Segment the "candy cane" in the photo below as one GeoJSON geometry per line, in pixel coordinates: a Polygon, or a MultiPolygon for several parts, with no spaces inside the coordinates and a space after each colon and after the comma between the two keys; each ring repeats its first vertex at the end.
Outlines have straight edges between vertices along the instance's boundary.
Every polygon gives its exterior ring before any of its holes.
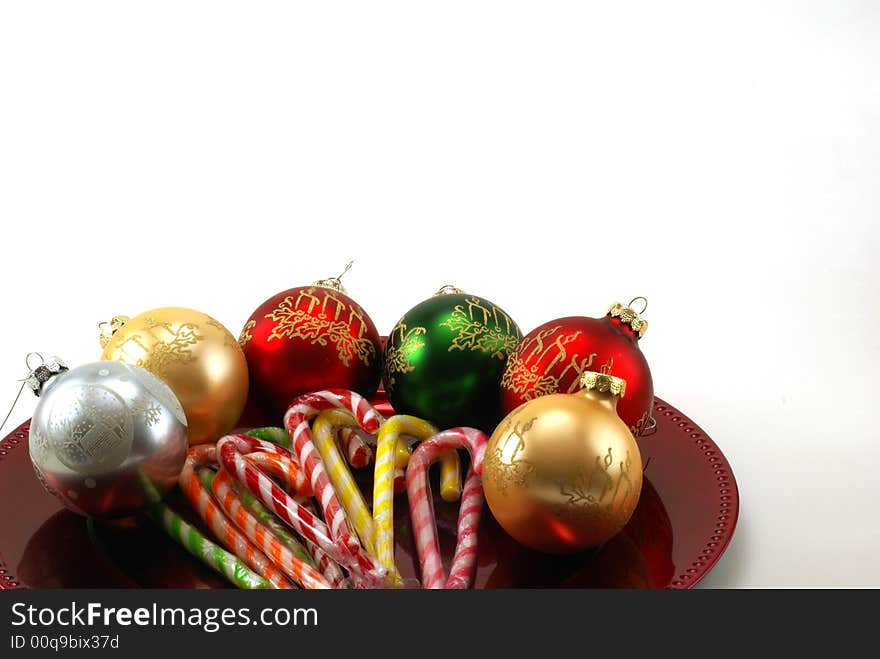
{"type": "Polygon", "coordinates": [[[256,546],[257,545],[275,564],[305,589],[324,589],[332,587],[318,571],[300,558],[288,547],[284,544],[243,505],[232,488],[233,479],[228,472],[220,470],[213,479],[212,490],[217,501],[223,510],[256,546]]]}
{"type": "Polygon", "coordinates": [[[305,478],[303,470],[293,457],[260,450],[250,453],[240,451],[245,461],[266,474],[279,480],[286,489],[289,494],[294,495],[296,499],[308,499],[310,495],[310,488],[305,478]]]}
{"type": "Polygon", "coordinates": [[[339,409],[332,409],[321,412],[315,419],[312,425],[313,442],[320,455],[330,481],[350,523],[354,528],[366,550],[371,554],[375,553],[373,520],[372,515],[364,500],[363,496],[337,446],[334,440],[334,426],[347,425],[356,423],[350,413],[339,409]]]}
{"type": "Polygon", "coordinates": [[[393,491],[395,495],[399,494],[405,491],[406,485],[405,470],[401,468],[395,468],[393,471],[393,491]]]}
{"type": "MultiPolygon", "coordinates": [[[[227,477],[236,496],[241,500],[241,504],[256,516],[259,521],[274,534],[277,539],[291,550],[295,556],[313,568],[317,567],[329,586],[335,589],[347,587],[347,580],[338,565],[316,546],[306,542],[309,547],[308,551],[288,532],[286,527],[278,522],[276,517],[258,501],[256,497],[235,480],[230,478],[228,472],[221,470],[217,475],[222,474],[227,477]]],[[[215,473],[207,469],[198,473],[206,487],[212,488],[212,483],[215,477],[215,473]],[[207,471],[210,475],[207,481],[203,473],[207,471]]],[[[270,553],[270,558],[283,568],[279,561],[270,553]]],[[[221,500],[221,508],[225,508],[221,500]]]]}
{"type": "MultiPolygon", "coordinates": [[[[337,431],[337,440],[351,467],[356,469],[365,467],[374,461],[376,452],[376,439],[374,435],[363,437],[354,429],[350,427],[339,427],[337,431]]],[[[393,482],[395,495],[401,493],[406,490],[405,475],[405,469],[412,451],[412,445],[419,441],[413,438],[409,442],[406,437],[401,437],[396,447],[395,458],[395,466],[393,482]]],[[[457,460],[447,465],[445,461],[441,466],[441,496],[448,501],[453,501],[459,498],[461,490],[460,464],[457,460]]]]}
{"type": "Polygon", "coordinates": [[[305,471],[320,504],[332,538],[346,551],[353,556],[357,554],[360,548],[357,538],[353,536],[346,522],[344,511],[337,498],[318,452],[313,442],[309,421],[322,411],[336,408],[350,411],[361,428],[368,433],[376,433],[383,419],[366,400],[357,393],[341,389],[331,389],[304,395],[295,400],[285,414],[284,425],[291,437],[293,449],[305,471]]]}
{"type": "MultiPolygon", "coordinates": [[[[347,580],[340,567],[332,558],[316,544],[306,540],[305,542],[309,552],[313,558],[317,563],[320,570],[331,584],[347,584],[347,580]]],[[[313,514],[318,514],[311,500],[307,500],[301,504],[313,514]]]]}
{"type": "MultiPolygon", "coordinates": [[[[441,461],[441,496],[446,501],[456,501],[461,495],[461,467],[457,457],[454,453],[441,461]]],[[[405,481],[404,472],[415,444],[419,442],[419,438],[401,435],[398,439],[395,449],[394,460],[395,469],[394,474],[394,493],[397,494],[405,490],[405,481]]],[[[375,458],[377,437],[371,435],[366,438],[361,438],[352,428],[342,428],[339,433],[344,442],[348,441],[351,434],[357,437],[369,451],[366,464],[371,460],[375,458]]],[[[353,467],[357,466],[350,458],[349,462],[353,467]]]]}
{"type": "MultiPolygon", "coordinates": [[[[337,437],[342,449],[346,454],[349,465],[354,468],[361,468],[367,466],[375,459],[376,447],[376,435],[370,435],[364,438],[352,427],[342,427],[337,430],[337,437]]],[[[412,450],[402,437],[396,449],[395,463],[401,468],[405,468],[412,450]]]]}
{"type": "Polygon", "coordinates": [[[272,588],[271,584],[262,577],[249,569],[247,565],[236,557],[212,542],[200,532],[191,526],[164,504],[153,504],[146,509],[148,516],[165,529],[167,533],[191,554],[225,577],[234,585],[243,589],[263,589],[272,588]]]}
{"type": "MultiPolygon", "coordinates": [[[[442,500],[452,503],[460,498],[462,489],[461,476],[461,466],[457,454],[453,451],[445,456],[441,456],[440,490],[442,500]]],[[[395,455],[395,466],[400,469],[405,469],[409,461],[413,448],[417,444],[419,439],[423,440],[428,438],[423,437],[414,439],[408,443],[401,438],[398,442],[395,455]]]]}
{"type": "MultiPolygon", "coordinates": [[[[352,427],[339,427],[337,431],[337,438],[341,448],[346,455],[349,465],[353,468],[361,468],[367,466],[375,459],[376,447],[376,435],[370,435],[364,438],[352,427]]],[[[418,440],[414,438],[401,437],[396,448],[395,459],[395,465],[400,468],[405,469],[412,451],[412,447],[418,440]]]]}
{"type": "Polygon", "coordinates": [[[217,507],[211,495],[194,472],[197,467],[216,464],[216,444],[204,444],[189,448],[179,479],[180,487],[192,505],[220,541],[268,581],[274,588],[287,589],[294,587],[283,573],[229,521],[217,507]]]}
{"type": "Polygon", "coordinates": [[[243,434],[267,441],[285,448],[289,449],[291,445],[291,441],[287,433],[283,428],[275,427],[262,427],[249,429],[243,434]]]}
{"type": "MultiPolygon", "coordinates": [[[[349,464],[354,468],[359,468],[367,466],[374,460],[376,451],[375,436],[371,436],[373,443],[363,438],[352,428],[344,427],[338,429],[338,437],[347,454],[349,464]],[[356,437],[357,444],[354,443],[356,437]]],[[[393,487],[395,496],[406,490],[405,477],[405,468],[412,450],[402,438],[398,443],[395,456],[395,465],[403,465],[394,469],[393,487]]],[[[446,482],[460,484],[460,477],[453,471],[453,477],[446,482]]],[[[448,489],[451,496],[455,493],[455,489],[448,489]]],[[[453,498],[459,498],[456,494],[453,498]]]]}
{"type": "MultiPolygon", "coordinates": [[[[288,527],[280,523],[276,517],[248,490],[233,478],[231,487],[244,506],[283,543],[291,549],[297,557],[317,568],[317,566],[311,554],[297,537],[292,533],[288,527]]],[[[251,456],[245,456],[246,460],[251,456]]]]}
{"type": "Polygon", "coordinates": [[[423,443],[414,451],[407,469],[407,489],[414,534],[424,588],[468,588],[471,582],[476,561],[478,525],[483,502],[481,475],[483,457],[488,439],[481,431],[470,428],[454,428],[440,433],[423,443]],[[472,458],[465,482],[459,514],[456,546],[449,577],[445,578],[439,547],[430,486],[427,476],[428,467],[448,450],[467,447],[472,458]]]}
{"type": "Polygon", "coordinates": [[[377,441],[377,451],[374,471],[373,500],[373,517],[375,533],[375,546],[380,565],[388,570],[389,576],[388,586],[401,585],[401,581],[393,579],[395,571],[394,548],[393,502],[394,498],[393,483],[395,467],[395,455],[400,435],[405,433],[420,439],[427,439],[437,433],[434,425],[416,417],[405,415],[396,415],[387,420],[379,430],[377,441]]]}
{"type": "MultiPolygon", "coordinates": [[[[236,482],[237,486],[248,496],[242,500],[244,504],[285,543],[292,547],[296,547],[309,555],[309,560],[315,562],[320,571],[334,588],[345,588],[346,579],[337,563],[315,543],[306,538],[303,539],[308,549],[304,549],[268,509],[263,506],[257,498],[240,483],[236,482]]],[[[293,473],[293,469],[299,469],[299,466],[280,454],[265,452],[255,452],[243,456],[245,461],[285,483],[298,480],[297,476],[293,473]]],[[[309,513],[316,517],[315,511],[308,498],[303,497],[302,501],[297,502],[309,513]]]]}
{"type": "MultiPolygon", "coordinates": [[[[259,469],[245,460],[242,452],[261,451],[266,449],[270,452],[284,455],[285,449],[254,438],[242,435],[226,435],[217,444],[217,453],[223,467],[243,484],[280,518],[306,540],[317,545],[336,561],[352,570],[358,576],[372,582],[385,574],[372,558],[358,545],[354,556],[342,551],[331,538],[326,524],[300,504],[259,469]]],[[[302,486],[301,495],[307,494],[305,479],[294,477],[302,486]]]]}
{"type": "Polygon", "coordinates": [[[351,467],[356,469],[365,467],[372,461],[373,455],[373,448],[359,435],[357,431],[350,427],[343,426],[337,429],[336,437],[351,467]]]}
{"type": "MultiPolygon", "coordinates": [[[[263,451],[262,440],[240,435],[228,435],[220,439],[217,445],[217,453],[222,466],[286,523],[304,538],[341,557],[324,523],[298,503],[285,491],[258,468],[244,460],[244,454],[254,451],[263,451]]],[[[305,479],[300,470],[300,481],[305,485],[305,479]]]]}

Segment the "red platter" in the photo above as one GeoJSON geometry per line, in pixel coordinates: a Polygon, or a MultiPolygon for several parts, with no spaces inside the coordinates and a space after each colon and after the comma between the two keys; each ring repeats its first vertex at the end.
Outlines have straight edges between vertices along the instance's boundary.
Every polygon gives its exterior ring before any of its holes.
{"type": "MultiPolygon", "coordinates": [[[[639,440],[646,476],[639,505],[625,530],[600,548],[569,557],[545,556],[522,548],[499,528],[486,508],[481,525],[476,588],[576,587],[690,588],[716,564],[731,539],[737,520],[739,503],[737,485],[731,468],[718,446],[687,417],[660,399],[654,400],[655,432],[639,440]]],[[[88,524],[85,519],[63,509],[58,501],[44,491],[34,475],[27,452],[27,421],[0,442],[0,588],[72,588],[107,587],[202,588],[225,587],[229,584],[194,559],[143,517],[88,524]]],[[[403,493],[395,503],[398,566],[404,577],[417,577],[417,561],[408,522],[408,507],[403,493]]],[[[457,507],[437,499],[435,503],[441,546],[448,560],[452,555],[457,507]]],[[[173,508],[192,520],[186,502],[175,492],[169,500],[173,508]]]]}

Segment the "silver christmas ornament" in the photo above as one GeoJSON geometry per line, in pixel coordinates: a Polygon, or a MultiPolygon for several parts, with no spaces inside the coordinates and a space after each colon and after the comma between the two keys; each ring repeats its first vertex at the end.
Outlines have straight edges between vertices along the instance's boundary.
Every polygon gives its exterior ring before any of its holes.
{"type": "Polygon", "coordinates": [[[96,362],[69,370],[58,358],[51,358],[34,370],[26,382],[40,399],[30,424],[29,451],[36,473],[47,490],[58,497],[68,508],[82,514],[100,516],[120,516],[136,511],[173,487],[183,466],[188,445],[186,417],[180,404],[171,389],[154,375],[139,367],[111,361],[96,362]]]}

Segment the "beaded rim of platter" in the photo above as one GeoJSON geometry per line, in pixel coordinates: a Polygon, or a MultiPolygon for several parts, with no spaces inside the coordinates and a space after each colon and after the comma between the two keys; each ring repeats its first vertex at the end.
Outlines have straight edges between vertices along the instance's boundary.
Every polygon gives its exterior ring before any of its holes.
{"type": "Polygon", "coordinates": [[[700,427],[674,407],[662,400],[654,397],[654,416],[659,423],[670,424],[681,432],[694,449],[700,451],[705,465],[711,472],[716,485],[717,507],[713,529],[699,553],[683,571],[672,578],[668,588],[673,589],[688,589],[693,587],[712,569],[726,549],[733,535],[738,518],[739,506],[738,488],[731,466],[717,445],[700,427]]]}
{"type": "MultiPolygon", "coordinates": [[[[30,420],[23,423],[4,438],[0,444],[0,461],[3,461],[10,452],[18,446],[26,444],[30,426],[30,420]]],[[[22,589],[24,587],[11,571],[10,567],[6,565],[3,555],[0,552],[0,590],[22,589]]]]}

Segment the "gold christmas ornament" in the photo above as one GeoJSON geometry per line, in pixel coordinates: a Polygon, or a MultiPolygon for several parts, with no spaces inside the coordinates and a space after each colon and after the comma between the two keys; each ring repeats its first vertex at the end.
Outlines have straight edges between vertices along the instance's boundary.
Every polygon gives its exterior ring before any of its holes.
{"type": "Polygon", "coordinates": [[[183,407],[187,419],[189,444],[197,444],[215,440],[232,429],[242,413],[248,393],[248,372],[245,357],[236,339],[220,322],[201,312],[180,307],[165,307],[145,312],[119,324],[116,317],[108,325],[119,325],[110,337],[106,337],[106,325],[102,324],[103,360],[117,361],[141,367],[163,380],[173,391],[183,407]]]}
{"type": "Polygon", "coordinates": [[[602,544],[618,533],[627,523],[637,504],[642,486],[642,468],[640,452],[632,433],[616,412],[617,401],[625,394],[625,381],[607,374],[589,371],[581,377],[582,389],[576,393],[546,395],[524,403],[503,419],[490,438],[483,463],[483,483],[486,499],[493,514],[503,528],[520,543],[538,551],[557,554],[572,553],[602,544]]]}

